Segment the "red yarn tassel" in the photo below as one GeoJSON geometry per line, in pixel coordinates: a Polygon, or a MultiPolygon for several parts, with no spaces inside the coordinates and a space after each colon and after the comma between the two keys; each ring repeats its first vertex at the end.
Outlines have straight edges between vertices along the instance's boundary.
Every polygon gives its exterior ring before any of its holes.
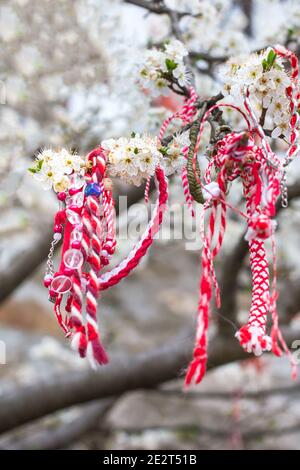
{"type": "Polygon", "coordinates": [[[207,358],[207,339],[209,315],[209,303],[211,299],[212,293],[209,269],[209,262],[207,254],[207,249],[203,247],[202,262],[202,275],[200,285],[200,296],[198,308],[197,324],[195,348],[194,347],[193,358],[187,370],[185,381],[185,386],[187,387],[192,384],[196,384],[200,383],[206,372],[207,358]]]}

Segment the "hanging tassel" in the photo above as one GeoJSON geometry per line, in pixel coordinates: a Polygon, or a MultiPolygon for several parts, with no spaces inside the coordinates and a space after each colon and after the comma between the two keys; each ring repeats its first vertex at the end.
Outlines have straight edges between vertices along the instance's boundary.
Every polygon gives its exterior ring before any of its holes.
{"type": "Polygon", "coordinates": [[[266,329],[267,315],[269,307],[269,270],[263,241],[256,238],[249,242],[250,256],[250,262],[252,278],[252,301],[247,325],[243,326],[235,335],[239,340],[242,347],[248,352],[252,352],[257,356],[261,355],[263,351],[270,351],[272,347],[271,343],[271,339],[266,333],[266,329]]]}
{"type": "Polygon", "coordinates": [[[208,254],[209,247],[207,246],[207,242],[205,239],[202,254],[202,258],[201,262],[202,272],[200,284],[200,295],[198,307],[197,317],[196,336],[195,345],[193,353],[193,358],[187,370],[185,381],[185,386],[187,387],[192,384],[196,384],[200,383],[205,374],[207,365],[207,340],[209,317],[209,306],[212,295],[211,279],[210,274],[210,264],[208,254]]]}

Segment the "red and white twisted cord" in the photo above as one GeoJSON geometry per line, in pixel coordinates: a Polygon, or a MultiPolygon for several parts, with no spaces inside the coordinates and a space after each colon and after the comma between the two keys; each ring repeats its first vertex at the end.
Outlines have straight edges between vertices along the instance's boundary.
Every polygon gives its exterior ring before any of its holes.
{"type": "Polygon", "coordinates": [[[75,330],[72,336],[71,345],[74,350],[78,352],[81,357],[85,357],[86,355],[87,342],[86,333],[82,312],[83,302],[83,294],[84,288],[82,283],[83,281],[81,268],[74,271],[72,278],[72,285],[73,283],[70,317],[70,325],[73,330],[75,330]]]}
{"type": "Polygon", "coordinates": [[[100,236],[102,229],[101,222],[99,217],[100,205],[98,198],[94,196],[88,196],[86,204],[87,206],[87,211],[84,220],[84,224],[89,231],[90,243],[90,254],[89,259],[90,269],[88,275],[88,280],[86,296],[87,327],[87,357],[89,361],[94,368],[99,364],[104,364],[108,362],[108,359],[104,349],[100,341],[98,324],[97,321],[97,305],[100,292],[100,286],[98,277],[101,267],[101,251],[102,245],[100,236]]]}
{"type": "Polygon", "coordinates": [[[299,75],[299,68],[298,59],[296,55],[291,51],[280,45],[277,45],[274,50],[281,57],[285,58],[290,62],[291,68],[291,84],[286,90],[287,95],[290,101],[290,110],[291,114],[290,125],[291,132],[289,138],[290,144],[284,164],[285,166],[289,164],[293,159],[299,151],[300,147],[299,139],[299,135],[300,117],[298,111],[300,94],[298,77],[299,75]]]}
{"type": "Polygon", "coordinates": [[[212,207],[209,202],[204,203],[200,224],[200,234],[202,239],[203,247],[201,261],[202,270],[199,291],[199,297],[195,344],[192,361],[190,363],[186,375],[185,384],[188,386],[193,383],[200,383],[206,371],[207,355],[207,340],[210,309],[210,303],[212,296],[212,286],[214,284],[217,308],[220,308],[220,292],[213,264],[213,260],[221,248],[226,228],[226,206],[222,201],[226,196],[226,171],[225,166],[220,172],[218,176],[218,181],[220,189],[221,211],[221,218],[219,232],[217,242],[213,250],[211,250],[211,246],[215,231],[216,216],[218,205],[218,201],[212,201],[212,207]],[[204,222],[205,212],[211,208],[208,233],[205,233],[205,220],[204,222]]]}
{"type": "MultiPolygon", "coordinates": [[[[185,380],[185,386],[187,387],[192,384],[196,384],[200,383],[206,371],[207,359],[207,340],[209,317],[209,306],[212,295],[211,276],[211,263],[209,257],[209,242],[204,233],[204,215],[202,224],[201,222],[200,232],[203,243],[203,247],[201,261],[202,272],[199,289],[200,291],[197,316],[196,332],[195,345],[193,353],[193,357],[187,369],[185,380]]],[[[209,205],[206,203],[202,214],[209,205]]]]}
{"type": "Polygon", "coordinates": [[[99,279],[100,283],[100,289],[104,290],[120,282],[123,278],[127,277],[130,273],[138,264],[146,253],[153,242],[155,236],[159,230],[162,222],[163,215],[167,207],[168,191],[168,186],[167,179],[162,168],[157,168],[155,172],[158,183],[158,200],[152,214],[152,216],[140,240],[130,252],[126,258],[113,269],[101,275],[99,279]]]}
{"type": "Polygon", "coordinates": [[[103,196],[103,210],[105,225],[105,238],[102,249],[108,252],[109,255],[112,255],[114,253],[116,245],[116,223],[114,203],[111,190],[106,190],[102,182],[100,184],[103,196]]]}

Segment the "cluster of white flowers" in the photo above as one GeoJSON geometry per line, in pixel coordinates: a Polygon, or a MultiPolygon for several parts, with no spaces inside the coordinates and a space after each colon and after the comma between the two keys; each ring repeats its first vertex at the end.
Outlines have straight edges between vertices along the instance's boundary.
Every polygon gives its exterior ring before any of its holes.
{"type": "Polygon", "coordinates": [[[124,138],[104,140],[101,144],[102,148],[106,151],[109,164],[109,173],[113,176],[117,176],[123,179],[130,184],[134,184],[138,186],[147,178],[154,175],[156,167],[160,166],[165,169],[166,174],[170,175],[181,169],[185,161],[183,154],[183,149],[189,145],[189,140],[187,132],[175,136],[167,147],[162,147],[157,138],[154,138],[147,135],[140,136],[139,134],[134,135],[130,138],[124,138]]]}
{"type": "Polygon", "coordinates": [[[83,173],[85,166],[85,162],[83,158],[78,155],[69,153],[65,148],[60,151],[54,151],[50,149],[45,149],[36,158],[34,166],[28,169],[40,183],[41,182],[44,189],[49,189],[53,188],[57,193],[68,189],[70,185],[70,176],[74,171],[78,174],[83,173]]]}
{"type": "Polygon", "coordinates": [[[109,165],[109,171],[112,176],[117,176],[123,179],[128,183],[132,183],[138,186],[142,183],[143,179],[147,179],[150,176],[154,175],[156,167],[160,164],[162,155],[159,150],[159,143],[157,139],[146,135],[141,136],[137,134],[129,138],[122,137],[118,139],[109,139],[102,142],[101,146],[107,153],[109,165]]]}
{"type": "Polygon", "coordinates": [[[289,102],[285,90],[291,83],[289,74],[285,70],[282,61],[276,55],[273,49],[269,48],[259,54],[253,54],[230,59],[220,70],[221,77],[225,81],[223,89],[224,94],[230,96],[236,101],[241,101],[245,88],[249,89],[256,111],[265,113],[265,125],[272,130],[272,137],[276,138],[280,135],[288,136],[290,131],[289,126],[290,115],[289,102]]]}
{"type": "Polygon", "coordinates": [[[189,77],[187,69],[184,63],[184,58],[188,53],[183,43],[177,40],[172,40],[165,44],[161,50],[155,48],[146,51],[143,64],[139,71],[139,77],[141,85],[145,88],[150,89],[153,95],[163,95],[168,93],[168,87],[170,83],[170,79],[175,79],[180,86],[186,86],[189,81],[189,77]]]}

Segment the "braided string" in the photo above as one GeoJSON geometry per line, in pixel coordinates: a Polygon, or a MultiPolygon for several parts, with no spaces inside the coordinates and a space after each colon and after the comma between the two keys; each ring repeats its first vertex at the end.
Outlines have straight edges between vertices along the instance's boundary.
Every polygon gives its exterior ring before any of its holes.
{"type": "MultiPolygon", "coordinates": [[[[261,355],[263,351],[267,351],[271,350],[271,338],[266,335],[266,326],[270,295],[269,290],[269,269],[263,240],[256,237],[249,241],[250,259],[250,264],[252,276],[252,299],[248,321],[247,325],[243,326],[236,335],[244,349],[248,352],[252,352],[257,356],[261,355]]],[[[247,167],[242,173],[242,177],[248,217],[251,219],[256,212],[260,210],[259,204],[262,200],[257,200],[257,196],[259,189],[258,175],[253,170],[253,164],[247,167]]]]}
{"type": "MultiPolygon", "coordinates": [[[[270,149],[266,156],[264,147],[257,147],[251,135],[240,132],[226,135],[217,145],[217,151],[213,157],[205,173],[205,181],[211,184],[211,173],[213,168],[217,169],[217,181],[220,192],[218,196],[211,195],[211,200],[205,203],[203,207],[203,214],[211,208],[207,235],[204,229],[204,214],[201,219],[200,230],[203,242],[202,261],[202,272],[200,286],[200,294],[198,308],[196,341],[192,360],[186,374],[186,386],[200,382],[206,370],[207,352],[207,335],[209,315],[209,306],[212,295],[212,285],[215,284],[216,298],[218,304],[218,293],[213,265],[213,260],[221,248],[226,226],[226,206],[230,207],[248,220],[249,232],[253,234],[249,240],[250,262],[253,282],[252,289],[252,298],[248,322],[236,335],[246,351],[253,352],[257,355],[272,348],[274,352],[279,350],[277,338],[284,350],[290,357],[295,375],[295,366],[278,326],[278,319],[276,311],[276,279],[273,280],[273,293],[270,297],[269,271],[263,239],[271,235],[273,231],[273,226],[270,219],[275,213],[275,206],[279,193],[279,182],[280,172],[278,168],[270,165],[270,161],[276,161],[270,149]],[[230,206],[225,200],[226,196],[227,181],[232,181],[240,176],[243,181],[247,212],[246,214],[230,206]],[[211,245],[215,229],[217,207],[221,207],[220,231],[216,240],[215,248],[211,249],[211,245]],[[266,333],[266,326],[267,314],[270,309],[273,319],[272,340],[266,333]]],[[[207,194],[211,192],[206,187],[207,194]]]]}
{"type": "MultiPolygon", "coordinates": [[[[190,192],[189,182],[188,177],[187,168],[188,167],[184,166],[182,167],[181,178],[185,201],[192,216],[193,217],[195,217],[195,213],[193,205],[193,198],[190,192]]],[[[187,159],[189,150],[187,146],[183,152],[186,159],[187,159]]]]}

